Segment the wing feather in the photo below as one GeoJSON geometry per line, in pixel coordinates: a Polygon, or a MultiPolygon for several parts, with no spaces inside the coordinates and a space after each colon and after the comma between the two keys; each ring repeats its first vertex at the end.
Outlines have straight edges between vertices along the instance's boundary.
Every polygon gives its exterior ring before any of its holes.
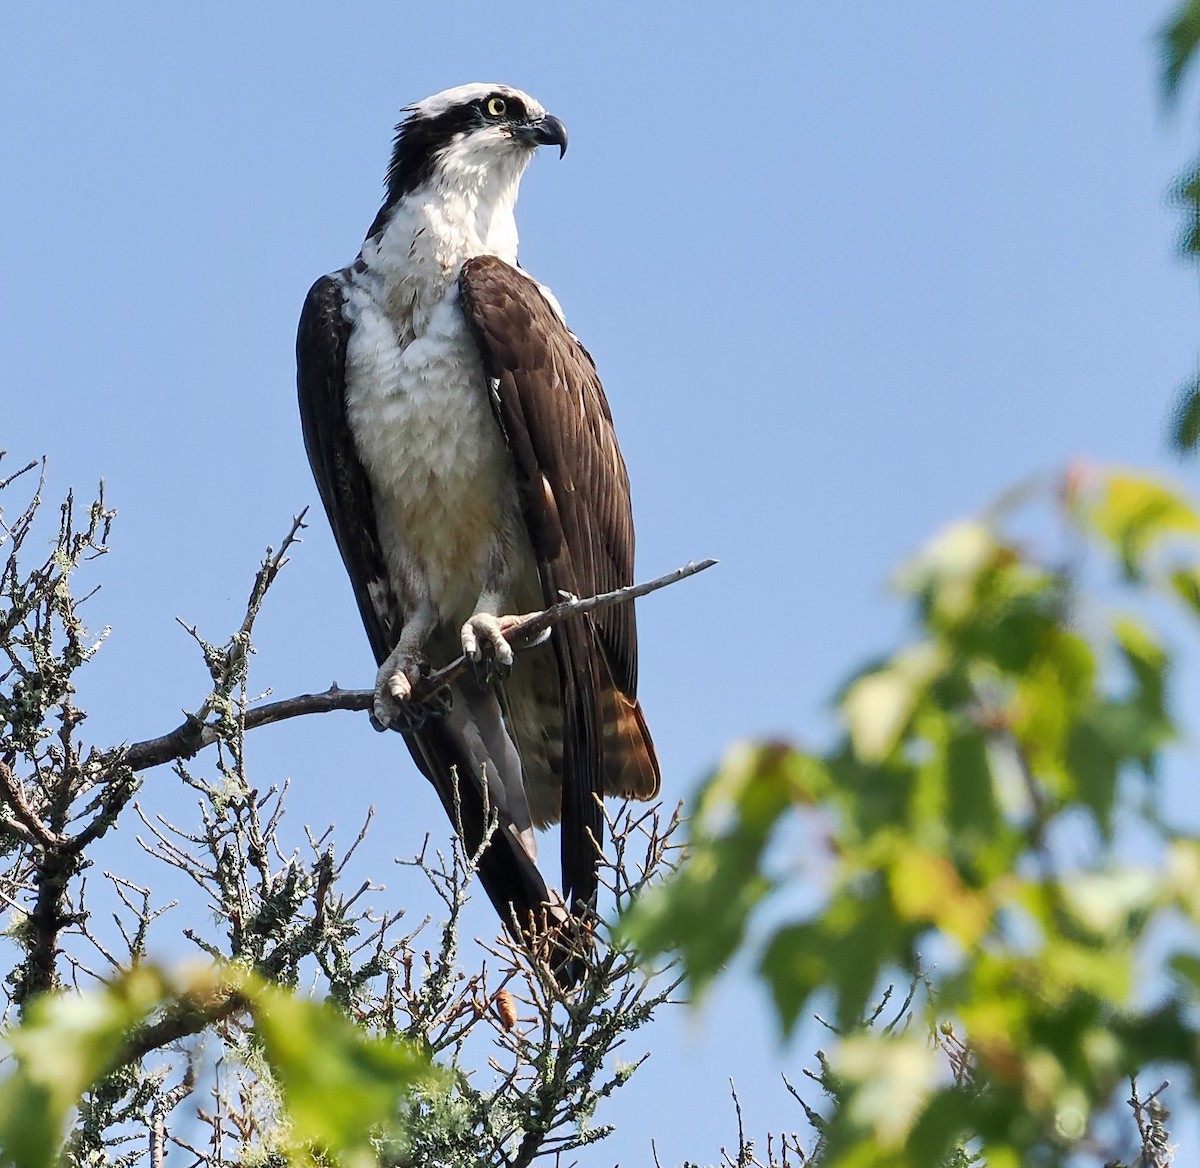
{"type": "MultiPolygon", "coordinates": [[[[545,603],[554,603],[562,590],[584,597],[624,586],[633,581],[634,538],[627,471],[616,441],[609,405],[592,360],[532,279],[494,256],[469,259],[459,278],[460,295],[492,384],[492,401],[514,462],[524,515],[538,562],[545,603]]],[[[597,797],[605,792],[653,797],[660,785],[657,757],[636,700],[637,676],[636,627],[632,603],[558,625],[552,637],[558,665],[563,717],[563,879],[574,904],[591,902],[596,890],[597,843],[602,840],[603,818],[597,797]]]]}

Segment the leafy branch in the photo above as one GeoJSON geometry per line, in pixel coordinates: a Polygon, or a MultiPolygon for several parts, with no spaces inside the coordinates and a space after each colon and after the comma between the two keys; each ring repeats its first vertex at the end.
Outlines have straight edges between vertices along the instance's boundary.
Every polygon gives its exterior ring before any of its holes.
{"type": "MultiPolygon", "coordinates": [[[[1200,511],[1170,486],[1128,474],[1075,468],[1049,490],[1014,496],[1047,509],[1034,529],[1063,531],[1065,548],[1037,557],[1004,529],[1031,523],[1015,502],[950,527],[909,563],[898,577],[915,617],[912,642],[854,676],[836,698],[845,733],[826,751],[808,752],[784,743],[743,744],[732,750],[691,807],[691,854],[676,875],[633,907],[625,927],[647,954],[679,953],[691,995],[701,995],[752,936],[758,970],[787,1034],[820,997],[832,1003],[836,1043],[827,1058],[838,1100],[822,1130],[822,1168],[941,1165],[978,1150],[989,1167],[1060,1163],[1096,1144],[1097,1122],[1129,1077],[1150,1064],[1200,1070],[1200,1029],[1192,1003],[1200,986],[1200,837],[1167,824],[1156,806],[1155,777],[1176,734],[1168,643],[1149,621],[1167,600],[1181,619],[1200,632],[1200,511]],[[870,1005],[886,984],[920,979],[931,991],[923,1022],[905,1031],[873,1026],[870,1005]],[[1096,608],[1083,586],[1103,567],[1137,616],[1096,608]],[[1169,988],[1149,999],[1138,990],[1156,936],[1166,945],[1169,988]],[[1136,867],[1121,860],[1118,834],[1135,826],[1153,856],[1136,867]],[[811,909],[780,924],[779,898],[801,880],[811,909]],[[793,866],[780,867],[778,839],[812,840],[793,866]]],[[[1135,1105],[1145,1147],[1149,1112],[1135,1105]]]]}

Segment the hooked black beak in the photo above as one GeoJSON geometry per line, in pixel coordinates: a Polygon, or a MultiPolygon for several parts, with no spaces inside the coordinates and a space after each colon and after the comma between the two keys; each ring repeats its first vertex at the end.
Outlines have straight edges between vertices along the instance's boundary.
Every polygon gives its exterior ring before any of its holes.
{"type": "Polygon", "coordinates": [[[546,115],[537,120],[525,123],[515,128],[514,133],[516,137],[535,146],[546,145],[558,145],[560,149],[560,159],[565,155],[568,139],[566,127],[558,118],[552,115],[546,115]]]}

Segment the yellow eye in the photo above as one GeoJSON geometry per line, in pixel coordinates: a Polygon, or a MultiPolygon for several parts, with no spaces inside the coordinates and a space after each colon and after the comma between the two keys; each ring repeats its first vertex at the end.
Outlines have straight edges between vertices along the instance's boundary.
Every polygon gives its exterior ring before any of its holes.
{"type": "Polygon", "coordinates": [[[486,104],[486,108],[489,115],[497,118],[501,117],[506,113],[507,107],[505,100],[499,97],[491,97],[486,104]]]}

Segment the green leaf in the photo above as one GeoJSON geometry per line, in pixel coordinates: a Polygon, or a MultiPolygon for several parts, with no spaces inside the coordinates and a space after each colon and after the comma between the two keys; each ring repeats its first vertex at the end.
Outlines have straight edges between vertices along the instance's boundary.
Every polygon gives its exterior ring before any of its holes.
{"type": "Polygon", "coordinates": [[[935,1093],[914,1123],[905,1148],[913,1163],[923,1165],[942,1164],[963,1137],[970,1134],[968,1124],[973,1102],[973,1093],[963,1087],[949,1086],[935,1093]]]}
{"type": "Polygon", "coordinates": [[[850,739],[858,756],[866,762],[880,762],[895,749],[922,695],[943,666],[943,654],[932,644],[926,643],[911,647],[896,654],[888,666],[864,676],[851,684],[842,701],[842,711],[847,723],[850,739]]]}
{"type": "Polygon", "coordinates": [[[1133,1074],[1152,1062],[1182,1064],[1194,1075],[1200,1067],[1200,1040],[1195,1022],[1195,995],[1175,996],[1166,1000],[1148,1012],[1132,1012],[1114,1017],[1107,1024],[1121,1046],[1124,1074],[1133,1074]]]}
{"type": "Polygon", "coordinates": [[[1200,992],[1200,956],[1191,952],[1178,952],[1173,954],[1168,963],[1172,973],[1189,984],[1193,994],[1200,992]]]}
{"type": "Polygon", "coordinates": [[[257,990],[252,1007],[255,1023],[268,1062],[282,1092],[295,1142],[294,1155],[321,1163],[330,1155],[351,1164],[374,1165],[372,1136],[401,1133],[408,1102],[415,1089],[437,1081],[441,1073],[432,1068],[426,1056],[411,1045],[393,1039],[373,1037],[328,1004],[315,1002],[268,986],[257,990]]]}
{"type": "Polygon", "coordinates": [[[1002,825],[986,738],[975,726],[957,726],[945,746],[945,778],[947,789],[947,820],[955,835],[955,842],[961,852],[964,844],[971,849],[993,839],[1002,825]]]}
{"type": "Polygon", "coordinates": [[[1200,569],[1190,566],[1173,571],[1170,575],[1169,580],[1174,591],[1192,611],[1193,615],[1200,616],[1200,569]]]}
{"type": "Polygon", "coordinates": [[[1107,477],[1099,496],[1092,506],[1089,517],[1094,530],[1111,541],[1121,558],[1130,579],[1139,579],[1144,568],[1144,557],[1155,542],[1168,535],[1200,535],[1200,518],[1189,501],[1162,484],[1148,478],[1113,472],[1107,477]]]}
{"type": "Polygon", "coordinates": [[[1114,622],[1114,630],[1122,656],[1134,679],[1136,686],[1134,703],[1147,719],[1161,726],[1169,726],[1165,703],[1167,683],[1168,656],[1163,647],[1141,623],[1127,619],[1120,619],[1114,622]]]}
{"type": "Polygon", "coordinates": [[[1183,76],[1200,41],[1200,0],[1186,0],[1161,35],[1162,58],[1162,83],[1167,97],[1173,97],[1177,92],[1183,76]]]}
{"type": "Polygon", "coordinates": [[[1138,921],[1146,916],[1159,902],[1161,883],[1151,871],[1133,867],[1101,871],[1072,873],[1060,883],[1059,888],[1065,906],[1097,943],[1107,946],[1127,943],[1133,937],[1138,921]]]}
{"type": "MultiPolygon", "coordinates": [[[[1194,453],[1200,441],[1200,374],[1183,384],[1177,393],[1170,415],[1168,438],[1171,447],[1177,454],[1184,455],[1194,453]]],[[[1200,173],[1194,173],[1181,186],[1180,202],[1189,219],[1180,248],[1187,254],[1200,252],[1200,173]]]]}
{"type": "Polygon", "coordinates": [[[845,1114],[852,1126],[876,1144],[880,1151],[895,1153],[905,1144],[916,1120],[925,1108],[941,1074],[940,1058],[924,1035],[901,1034],[887,1037],[876,1034],[861,1033],[843,1040],[831,1060],[833,1070],[848,1089],[844,1104],[845,1114]]]}
{"type": "Polygon", "coordinates": [[[1187,837],[1173,839],[1168,849],[1166,871],[1170,888],[1177,904],[1191,919],[1192,923],[1200,923],[1200,840],[1187,837]]]}
{"type": "Polygon", "coordinates": [[[889,887],[895,912],[902,921],[918,926],[933,925],[968,950],[978,944],[989,927],[991,911],[987,901],[977,893],[966,888],[954,866],[944,856],[927,853],[913,846],[902,846],[889,868],[889,887]]]}
{"type": "Polygon", "coordinates": [[[775,884],[761,869],[763,852],[781,815],[795,803],[804,803],[829,790],[828,779],[819,763],[794,749],[771,745],[734,747],[721,766],[695,797],[692,812],[692,836],[688,861],[670,882],[645,892],[621,921],[621,930],[646,957],[673,951],[681,955],[684,972],[695,993],[700,993],[733,955],[743,938],[751,912],[775,884]]]}
{"type": "Polygon", "coordinates": [[[7,1164],[20,1168],[48,1168],[57,1162],[66,1120],[84,1093],[126,1062],[140,1026],[165,1011],[183,1010],[224,1016],[231,1001],[251,1012],[269,1064],[280,1084],[296,1142],[294,1151],[299,1160],[312,1159],[312,1148],[350,1163],[375,1164],[370,1141],[374,1130],[397,1132],[407,1098],[415,1086],[439,1083],[441,1075],[423,1054],[400,1042],[371,1037],[331,1007],[270,986],[235,966],[189,967],[171,975],[146,964],[123,975],[98,992],[48,994],[33,1002],[23,1023],[4,1034],[15,1057],[15,1069],[0,1082],[0,1144],[7,1164]]]}
{"type": "Polygon", "coordinates": [[[1111,739],[1111,726],[1105,721],[1103,709],[1096,716],[1082,718],[1071,731],[1067,747],[1067,765],[1076,782],[1075,794],[1092,813],[1105,839],[1111,838],[1119,769],[1124,757],[1121,751],[1114,748],[1111,739]]]}
{"type": "Polygon", "coordinates": [[[100,992],[91,994],[59,993],[45,995],[33,1002],[22,1025],[6,1032],[5,1038],[15,1057],[16,1067],[0,1084],[0,1144],[6,1161],[20,1168],[46,1168],[56,1162],[67,1118],[85,1091],[91,1088],[118,1063],[130,1031],[163,1001],[167,989],[161,976],[150,967],[139,967],[100,992]]]}
{"type": "Polygon", "coordinates": [[[925,622],[931,628],[952,627],[977,612],[981,583],[1010,556],[1010,550],[1000,545],[991,526],[982,520],[971,519],[954,523],[936,535],[897,575],[897,586],[919,598],[925,622]]]}
{"type": "Polygon", "coordinates": [[[817,920],[785,926],[775,933],[760,958],[759,969],[770,990],[785,1034],[792,1032],[810,998],[820,990],[834,993],[837,1025],[844,1031],[861,1024],[869,1000],[885,967],[908,960],[907,944],[921,929],[901,926],[881,889],[856,889],[840,892],[817,920]]]}

